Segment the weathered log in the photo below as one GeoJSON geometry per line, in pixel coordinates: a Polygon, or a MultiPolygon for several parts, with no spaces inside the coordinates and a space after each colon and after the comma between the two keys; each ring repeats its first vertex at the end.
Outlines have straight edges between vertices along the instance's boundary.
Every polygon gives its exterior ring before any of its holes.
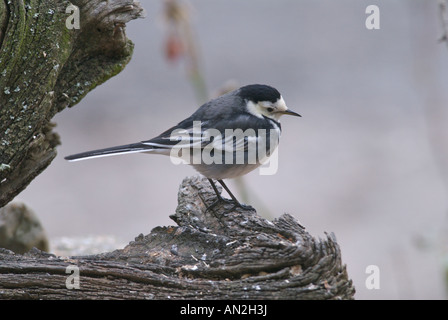
{"type": "Polygon", "coordinates": [[[49,122],[56,113],[79,102],[89,91],[121,71],[130,60],[134,45],[125,36],[125,23],[143,15],[143,10],[139,3],[132,0],[112,0],[108,1],[94,0],[51,0],[47,1],[29,0],[15,0],[13,1],[0,1],[0,207],[4,206],[26,187],[29,183],[49,165],[56,155],[56,147],[59,143],[59,136],[51,130],[55,126],[49,122]],[[71,18],[73,5],[77,6],[80,24],[78,28],[71,28],[71,18]]]}
{"type": "Polygon", "coordinates": [[[232,203],[220,203],[211,209],[205,209],[217,199],[206,178],[193,177],[185,179],[180,187],[176,212],[171,217],[178,226],[156,227],[146,236],[140,235],[123,249],[91,256],[58,257],[35,249],[23,256],[6,250],[0,250],[0,299],[352,299],[355,291],[342,262],[340,249],[333,234],[326,234],[326,239],[315,239],[291,215],[285,214],[271,222],[262,218],[252,209],[233,208],[232,203]],[[73,276],[66,273],[70,265],[79,270],[79,288],[67,289],[74,287],[73,276]]]}

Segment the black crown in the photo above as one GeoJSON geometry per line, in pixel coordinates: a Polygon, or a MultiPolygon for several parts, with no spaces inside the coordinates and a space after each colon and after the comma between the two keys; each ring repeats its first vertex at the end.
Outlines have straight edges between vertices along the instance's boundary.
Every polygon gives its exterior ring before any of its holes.
{"type": "Polygon", "coordinates": [[[281,96],[278,90],[270,86],[266,85],[256,84],[251,84],[253,85],[248,85],[240,88],[238,94],[243,99],[252,101],[255,103],[262,101],[268,101],[273,103],[277,101],[281,96]]]}

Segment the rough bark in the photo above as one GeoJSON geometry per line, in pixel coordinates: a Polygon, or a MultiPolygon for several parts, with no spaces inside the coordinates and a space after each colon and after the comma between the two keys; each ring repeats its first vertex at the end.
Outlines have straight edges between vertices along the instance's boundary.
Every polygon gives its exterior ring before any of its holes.
{"type": "Polygon", "coordinates": [[[92,256],[58,257],[35,249],[25,255],[19,255],[7,250],[0,250],[0,299],[302,299],[353,299],[355,290],[341,261],[341,252],[333,234],[326,234],[325,239],[315,239],[292,216],[285,214],[271,222],[262,218],[253,210],[239,208],[233,209],[230,203],[221,203],[209,210],[205,209],[217,198],[205,178],[193,177],[185,179],[180,187],[176,213],[171,217],[179,226],[156,227],[146,236],[140,235],[123,249],[92,256]],[[79,270],[79,289],[67,289],[66,282],[69,275],[65,272],[68,266],[76,266],[79,270]]]}
{"type": "Polygon", "coordinates": [[[89,91],[121,71],[132,57],[133,43],[125,37],[125,23],[131,20],[142,16],[144,12],[139,3],[131,0],[72,0],[71,2],[62,0],[23,0],[5,1],[1,0],[0,5],[0,208],[8,203],[51,163],[56,155],[56,147],[59,143],[59,137],[52,129],[54,125],[50,122],[54,115],[65,108],[77,104],[89,91]],[[79,8],[80,28],[67,29],[66,22],[72,12],[66,13],[66,9],[72,4],[79,8]]]}

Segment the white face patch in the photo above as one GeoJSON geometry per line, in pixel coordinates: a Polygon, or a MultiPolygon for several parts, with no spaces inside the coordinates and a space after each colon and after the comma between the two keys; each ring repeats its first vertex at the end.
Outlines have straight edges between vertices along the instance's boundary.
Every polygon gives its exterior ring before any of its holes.
{"type": "Polygon", "coordinates": [[[251,101],[247,101],[247,105],[246,105],[248,112],[252,114],[257,117],[262,118],[263,118],[262,113],[260,109],[261,109],[259,103],[257,104],[251,101]]]}
{"type": "Polygon", "coordinates": [[[260,118],[263,118],[263,116],[279,121],[280,116],[282,115],[284,111],[288,110],[288,109],[284,100],[282,96],[274,103],[267,101],[261,101],[257,103],[250,101],[247,102],[247,110],[252,114],[260,118]]]}
{"type": "Polygon", "coordinates": [[[274,105],[275,105],[275,110],[278,112],[283,112],[287,110],[289,110],[288,109],[284,100],[282,96],[279,97],[281,98],[276,101],[274,105]]]}

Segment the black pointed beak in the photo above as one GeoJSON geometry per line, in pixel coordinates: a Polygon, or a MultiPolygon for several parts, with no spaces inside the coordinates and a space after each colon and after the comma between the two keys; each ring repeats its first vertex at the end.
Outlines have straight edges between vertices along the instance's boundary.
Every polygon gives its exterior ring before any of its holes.
{"type": "Polygon", "coordinates": [[[291,110],[287,109],[287,110],[281,112],[282,114],[296,116],[301,117],[301,115],[291,110]]]}

